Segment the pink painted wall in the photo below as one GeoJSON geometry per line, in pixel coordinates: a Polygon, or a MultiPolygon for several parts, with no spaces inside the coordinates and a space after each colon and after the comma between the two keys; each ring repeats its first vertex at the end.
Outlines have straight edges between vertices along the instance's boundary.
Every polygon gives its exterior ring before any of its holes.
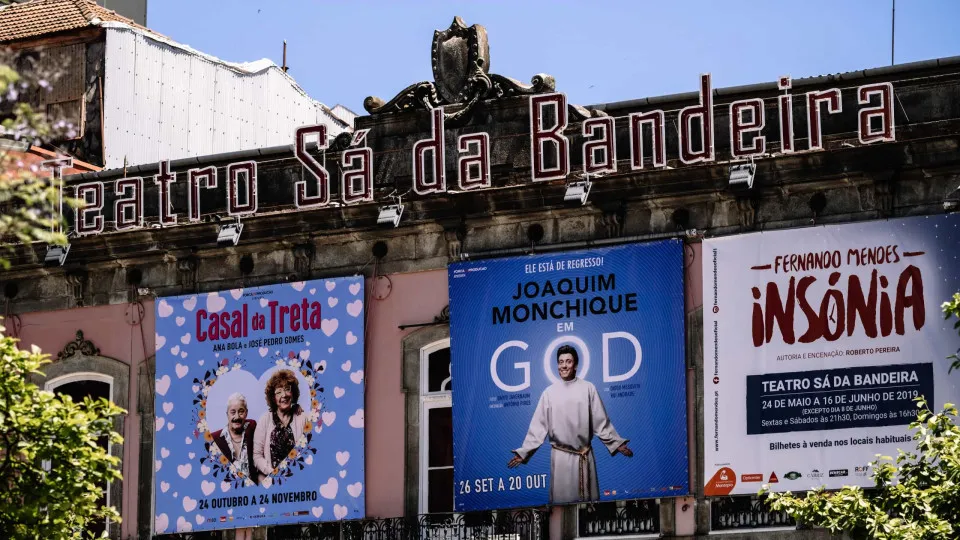
{"type": "Polygon", "coordinates": [[[77,330],[82,330],[86,339],[92,341],[100,350],[100,355],[118,360],[131,367],[127,414],[124,425],[124,439],[122,471],[124,480],[123,501],[110,501],[120,509],[122,519],[121,530],[123,538],[136,537],[136,528],[140,416],[137,412],[138,394],[138,373],[140,364],[154,352],[154,301],[143,301],[143,331],[141,335],[139,309],[128,304],[101,306],[20,315],[22,324],[19,334],[22,346],[37,345],[54,360],[58,352],[69,342],[73,341],[77,330]]]}
{"type": "MultiPolygon", "coordinates": [[[[367,280],[368,302],[366,375],[366,495],[367,515],[371,517],[397,517],[403,515],[404,483],[404,397],[401,391],[401,340],[412,330],[400,331],[398,325],[431,321],[447,304],[447,275],[445,270],[391,275],[389,294],[381,300],[376,300],[377,291],[385,291],[385,280],[367,280]]],[[[102,356],[114,358],[131,367],[123,457],[124,499],[120,504],[123,538],[133,537],[136,533],[140,417],[137,413],[139,365],[154,352],[154,301],[144,301],[143,334],[131,315],[137,311],[126,304],[83,308],[21,315],[20,337],[24,345],[34,344],[53,356],[74,338],[78,329],[99,348],[102,356]]]]}
{"type": "Polygon", "coordinates": [[[405,426],[404,396],[401,392],[402,375],[401,371],[402,339],[415,329],[399,330],[398,325],[431,322],[448,302],[447,274],[445,270],[389,275],[392,284],[389,296],[379,302],[373,295],[384,289],[383,284],[368,280],[366,285],[368,290],[367,351],[365,372],[366,386],[365,425],[366,480],[367,486],[366,505],[368,517],[397,517],[403,515],[404,486],[405,426]]]}

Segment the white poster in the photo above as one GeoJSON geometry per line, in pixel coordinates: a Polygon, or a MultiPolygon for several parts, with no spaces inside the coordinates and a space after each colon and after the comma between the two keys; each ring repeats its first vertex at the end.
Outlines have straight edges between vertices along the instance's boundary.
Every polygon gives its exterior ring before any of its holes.
{"type": "Polygon", "coordinates": [[[764,483],[775,491],[801,491],[822,485],[832,489],[848,485],[873,486],[868,465],[879,454],[896,457],[898,448],[915,448],[906,426],[916,417],[915,396],[924,395],[934,410],[947,402],[960,403],[960,373],[948,374],[948,356],[960,349],[960,337],[941,311],[941,304],[960,289],[960,215],[952,214],[748,234],[705,241],[703,250],[704,306],[705,495],[756,494],[764,483]]]}

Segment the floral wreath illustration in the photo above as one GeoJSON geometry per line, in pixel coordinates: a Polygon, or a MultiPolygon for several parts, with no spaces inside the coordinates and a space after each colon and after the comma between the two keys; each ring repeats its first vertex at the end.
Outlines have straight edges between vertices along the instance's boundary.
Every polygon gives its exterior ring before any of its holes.
{"type": "MultiPolygon", "coordinates": [[[[266,478],[261,481],[262,486],[269,487],[273,484],[281,485],[285,480],[293,475],[293,470],[296,466],[301,470],[312,462],[317,449],[312,443],[315,430],[318,434],[322,429],[322,425],[319,421],[323,405],[322,396],[324,389],[320,383],[319,376],[324,373],[326,362],[322,361],[315,364],[308,360],[302,360],[297,352],[290,351],[285,358],[279,351],[274,355],[276,367],[291,368],[300,372],[309,387],[310,399],[310,410],[306,412],[307,417],[302,433],[298,436],[295,446],[289,453],[266,478]]],[[[239,356],[234,359],[223,358],[216,369],[207,370],[202,378],[193,378],[196,394],[193,400],[194,408],[192,421],[196,427],[194,434],[195,438],[203,437],[207,455],[200,458],[200,463],[209,466],[214,477],[231,484],[236,488],[256,485],[253,481],[242,473],[222,452],[218,445],[214,444],[212,434],[207,423],[207,394],[219,377],[229,372],[243,368],[247,362],[239,356]]]]}

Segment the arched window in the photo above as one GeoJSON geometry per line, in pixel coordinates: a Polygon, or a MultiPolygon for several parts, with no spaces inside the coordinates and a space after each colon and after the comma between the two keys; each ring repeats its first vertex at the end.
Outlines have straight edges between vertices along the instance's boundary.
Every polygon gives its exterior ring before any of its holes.
{"type": "Polygon", "coordinates": [[[420,349],[420,470],[419,513],[447,513],[454,511],[453,433],[451,391],[452,387],[450,345],[448,338],[428,344],[420,349]]]}
{"type": "MultiPolygon", "coordinates": [[[[75,403],[82,403],[87,396],[95,400],[101,398],[114,401],[113,390],[114,382],[113,377],[99,373],[89,372],[76,372],[51,379],[45,382],[44,388],[57,394],[70,396],[75,403]]],[[[97,521],[89,524],[86,532],[93,532],[98,538],[109,527],[109,523],[105,521],[97,521]]],[[[104,487],[98,502],[102,505],[110,505],[110,483],[108,482],[104,487]]],[[[106,433],[98,439],[98,444],[109,453],[111,452],[111,444],[106,433]]]]}

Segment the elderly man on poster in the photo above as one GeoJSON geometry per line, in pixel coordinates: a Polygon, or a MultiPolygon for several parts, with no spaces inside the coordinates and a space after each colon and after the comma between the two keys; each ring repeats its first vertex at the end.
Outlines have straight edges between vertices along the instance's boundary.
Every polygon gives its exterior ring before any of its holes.
{"type": "Polygon", "coordinates": [[[590,445],[594,436],[600,439],[612,455],[619,453],[630,458],[634,455],[627,445],[628,440],[621,437],[612,425],[595,386],[591,382],[575,377],[579,359],[576,349],[569,345],[563,345],[557,351],[558,370],[561,379],[548,387],[542,393],[521,447],[513,451],[515,455],[507,464],[510,469],[528,461],[548,436],[551,444],[551,475],[549,503],[554,504],[599,500],[599,491],[595,459],[590,445]]]}

